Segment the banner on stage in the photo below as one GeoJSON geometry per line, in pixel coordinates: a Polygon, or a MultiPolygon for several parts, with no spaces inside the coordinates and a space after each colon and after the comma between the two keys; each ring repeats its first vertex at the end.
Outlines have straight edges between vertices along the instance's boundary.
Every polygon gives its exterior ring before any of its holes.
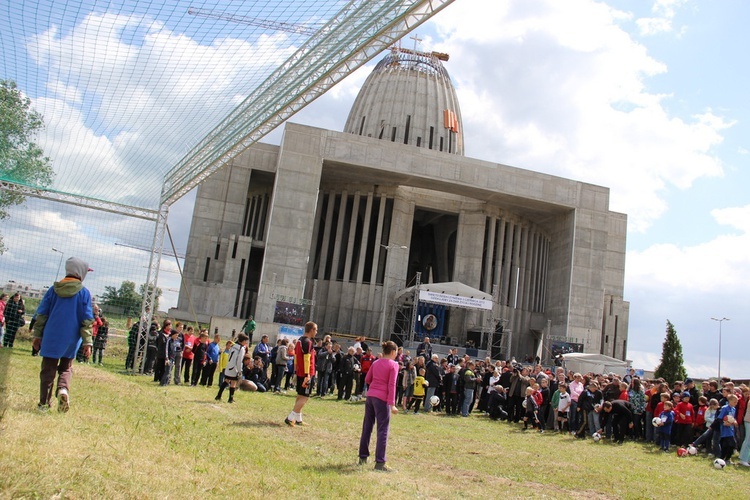
{"type": "Polygon", "coordinates": [[[433,303],[444,304],[449,306],[467,308],[491,310],[493,304],[491,300],[487,300],[476,298],[438,293],[425,290],[419,290],[419,300],[433,303]]]}

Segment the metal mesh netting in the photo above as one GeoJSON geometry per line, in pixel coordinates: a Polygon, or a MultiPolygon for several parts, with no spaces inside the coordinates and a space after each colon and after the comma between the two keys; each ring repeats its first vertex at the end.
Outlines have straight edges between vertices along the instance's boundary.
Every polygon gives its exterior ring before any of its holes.
{"type": "MultiPolygon", "coordinates": [[[[27,322],[32,318],[37,305],[47,288],[64,277],[66,259],[76,257],[85,261],[93,271],[86,276],[84,283],[110,323],[111,333],[115,335],[125,335],[132,322],[137,320],[141,312],[142,292],[147,280],[149,256],[154,230],[153,221],[107,213],[97,210],[36,198],[28,198],[24,205],[13,208],[10,216],[3,224],[3,231],[12,236],[12,243],[0,261],[0,289],[11,296],[18,292],[25,303],[27,322]]],[[[160,263],[157,309],[165,309],[163,305],[176,302],[180,282],[177,264],[173,257],[165,256],[160,263]]],[[[18,333],[21,337],[28,334],[27,329],[21,328],[18,333]]]]}
{"type": "Polygon", "coordinates": [[[306,40],[348,2],[312,0],[262,0],[238,2],[134,1],[101,4],[71,0],[64,2],[36,1],[13,1],[0,8],[0,78],[13,80],[32,100],[34,108],[43,115],[46,126],[37,139],[46,156],[50,157],[56,174],[51,190],[145,208],[157,208],[164,174],[306,40]]]}
{"type": "MultiPolygon", "coordinates": [[[[55,174],[51,185],[36,184],[14,167],[25,162],[0,159],[0,208],[9,211],[0,232],[0,279],[5,291],[38,294],[64,273],[64,256],[83,257],[97,271],[85,281],[106,311],[119,315],[121,329],[129,317],[149,316],[174,304],[180,281],[176,262],[159,255],[165,241],[167,208],[228,161],[453,0],[263,0],[236,2],[131,1],[102,3],[73,0],[63,2],[13,0],[0,6],[0,79],[13,82],[44,120],[45,128],[33,138],[50,162],[55,174]],[[161,298],[147,292],[160,287],[161,298]],[[27,200],[17,207],[7,200],[27,200]]],[[[144,341],[147,327],[144,321],[139,336],[144,341]]],[[[136,357],[143,360],[142,342],[136,357]]]]}

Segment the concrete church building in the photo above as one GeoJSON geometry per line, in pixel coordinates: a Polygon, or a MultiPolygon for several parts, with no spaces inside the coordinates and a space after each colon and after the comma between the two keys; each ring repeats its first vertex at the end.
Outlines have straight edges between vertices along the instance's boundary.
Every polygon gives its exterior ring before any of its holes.
{"type": "Polygon", "coordinates": [[[463,346],[470,340],[483,349],[495,345],[492,355],[521,358],[539,351],[548,360],[552,344],[569,343],[581,351],[626,358],[629,304],[623,300],[627,215],[610,211],[607,188],[463,156],[464,141],[459,104],[449,76],[441,62],[447,55],[394,48],[374,69],[354,102],[343,133],[290,123],[286,125],[281,145],[256,144],[199,186],[184,266],[185,282],[174,317],[192,318],[191,307],[201,319],[255,317],[261,333],[278,334],[281,322],[297,324],[308,318],[317,322],[321,332],[334,332],[378,338],[383,327],[387,339],[395,332],[401,340],[417,340],[427,333],[435,342],[463,346]],[[418,283],[420,289],[461,289],[491,304],[483,310],[431,303],[395,302],[401,291],[418,283]]]}

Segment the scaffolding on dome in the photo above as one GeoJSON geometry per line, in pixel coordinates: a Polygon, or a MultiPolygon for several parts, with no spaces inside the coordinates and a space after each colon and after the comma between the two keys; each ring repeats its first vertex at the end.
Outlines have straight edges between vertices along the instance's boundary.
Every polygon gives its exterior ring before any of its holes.
{"type": "MultiPolygon", "coordinates": [[[[145,278],[135,370],[143,370],[147,330],[156,305],[159,273],[170,205],[283,122],[454,0],[354,0],[350,1],[298,0],[255,0],[233,4],[203,3],[200,10],[183,0],[170,3],[143,1],[104,7],[79,0],[51,3],[36,0],[10,2],[0,18],[0,76],[15,81],[45,118],[47,127],[38,140],[52,159],[56,176],[51,186],[34,185],[9,175],[9,169],[0,169],[0,191],[82,208],[76,216],[99,220],[89,209],[146,221],[152,224],[149,261],[145,278]]],[[[117,224],[107,216],[96,226],[95,238],[118,240],[117,224]]],[[[130,238],[131,243],[147,246],[142,226],[130,238]]],[[[0,258],[6,262],[21,261],[15,254],[0,258]]],[[[127,276],[141,277],[133,267],[127,276]]]]}

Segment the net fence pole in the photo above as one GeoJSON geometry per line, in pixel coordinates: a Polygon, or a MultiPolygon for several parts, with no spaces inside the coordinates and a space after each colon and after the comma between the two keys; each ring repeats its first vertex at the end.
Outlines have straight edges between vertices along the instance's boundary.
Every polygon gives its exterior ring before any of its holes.
{"type": "Polygon", "coordinates": [[[159,209],[157,216],[149,259],[147,279],[144,288],[143,298],[140,317],[141,319],[138,332],[137,349],[133,366],[134,370],[137,365],[139,373],[144,373],[146,357],[149,329],[153,315],[156,301],[158,275],[162,252],[163,243],[167,225],[168,205],[162,204],[159,209]]]}

